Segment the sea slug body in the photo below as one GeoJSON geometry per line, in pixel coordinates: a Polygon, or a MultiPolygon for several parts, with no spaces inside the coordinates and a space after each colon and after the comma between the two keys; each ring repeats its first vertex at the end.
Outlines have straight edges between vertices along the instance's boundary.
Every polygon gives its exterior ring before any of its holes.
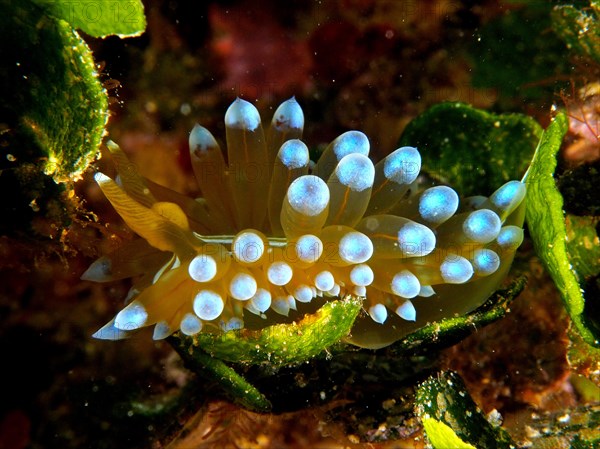
{"type": "Polygon", "coordinates": [[[178,331],[190,336],[202,332],[225,332],[246,327],[259,328],[317,310],[323,303],[347,294],[364,297],[364,315],[357,320],[348,341],[360,346],[375,348],[385,346],[429,322],[473,310],[495,290],[507,272],[517,247],[521,244],[525,186],[520,181],[510,181],[488,197],[462,198],[448,185],[423,186],[419,177],[421,158],[417,148],[402,146],[374,165],[369,158],[369,139],[359,131],[348,131],[331,142],[311,170],[308,148],[301,140],[304,123],[303,112],[294,98],[280,105],[265,133],[258,111],[251,103],[238,98],[226,112],[227,162],[212,133],[196,124],[189,137],[191,163],[203,197],[196,200],[149,182],[132,169],[124,153],[112,141],[107,144],[119,174],[118,182],[99,172],[94,179],[125,222],[140,238],[95,261],[81,278],[102,283],[135,276],[126,307],[93,336],[111,340],[125,338],[142,327],[154,326],[153,339],[162,339],[178,331]]]}

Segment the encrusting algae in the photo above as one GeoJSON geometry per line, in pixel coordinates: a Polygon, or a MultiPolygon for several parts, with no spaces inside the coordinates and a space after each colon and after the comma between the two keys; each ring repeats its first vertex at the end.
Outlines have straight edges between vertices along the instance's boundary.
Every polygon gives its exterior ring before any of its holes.
{"type": "Polygon", "coordinates": [[[190,336],[202,332],[225,332],[248,326],[257,328],[284,321],[318,309],[324,303],[348,294],[364,298],[363,306],[368,315],[358,319],[347,341],[360,346],[375,348],[386,346],[427,323],[473,310],[494,291],[505,276],[523,236],[525,184],[511,180],[488,197],[460,198],[452,188],[441,185],[424,188],[420,174],[421,158],[416,148],[402,146],[374,165],[369,158],[369,139],[359,131],[347,131],[329,144],[316,164],[310,161],[308,147],[301,141],[304,119],[300,105],[292,98],[279,106],[265,134],[257,109],[250,103],[238,98],[225,113],[227,162],[214,136],[206,129],[196,124],[189,137],[192,166],[203,197],[193,199],[146,180],[138,174],[116,144],[107,143],[119,175],[114,181],[100,172],[94,178],[127,225],[141,237],[94,262],[81,278],[101,282],[139,276],[128,295],[128,305],[93,336],[113,340],[125,338],[142,327],[154,325],[154,339],[163,339],[177,331],[190,336]]]}

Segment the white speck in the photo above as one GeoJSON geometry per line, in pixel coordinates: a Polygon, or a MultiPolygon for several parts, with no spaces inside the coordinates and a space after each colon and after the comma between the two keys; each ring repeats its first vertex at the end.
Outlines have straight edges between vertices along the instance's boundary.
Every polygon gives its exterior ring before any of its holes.
{"type": "Polygon", "coordinates": [[[191,107],[189,103],[182,103],[180,107],[180,113],[185,116],[189,115],[191,112],[191,107]]]}

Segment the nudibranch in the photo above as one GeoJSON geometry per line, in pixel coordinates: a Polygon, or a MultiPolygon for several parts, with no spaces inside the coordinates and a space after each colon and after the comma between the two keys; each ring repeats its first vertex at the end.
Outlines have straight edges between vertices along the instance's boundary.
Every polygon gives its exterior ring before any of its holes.
{"type": "Polygon", "coordinates": [[[525,184],[511,180],[488,197],[478,196],[461,199],[453,189],[444,185],[427,186],[420,175],[421,159],[418,149],[408,146],[400,147],[375,164],[369,159],[370,141],[361,131],[348,131],[329,143],[316,163],[310,161],[308,148],[301,140],[304,124],[303,112],[294,97],[279,105],[265,133],[258,110],[248,101],[236,99],[225,114],[227,161],[212,133],[197,124],[189,135],[190,158],[202,197],[195,200],[143,178],[115,143],[107,144],[119,175],[114,180],[99,172],[94,179],[128,226],[141,237],[94,262],[81,278],[101,282],[137,277],[127,297],[127,305],[107,324],[94,334],[97,339],[123,339],[144,326],[154,326],[153,339],[163,339],[178,331],[189,336],[202,332],[226,332],[244,327],[257,328],[280,322],[289,322],[319,308],[323,304],[348,294],[363,298],[364,315],[357,320],[347,341],[362,347],[380,348],[431,322],[475,309],[496,289],[506,273],[523,238],[525,184]]]}

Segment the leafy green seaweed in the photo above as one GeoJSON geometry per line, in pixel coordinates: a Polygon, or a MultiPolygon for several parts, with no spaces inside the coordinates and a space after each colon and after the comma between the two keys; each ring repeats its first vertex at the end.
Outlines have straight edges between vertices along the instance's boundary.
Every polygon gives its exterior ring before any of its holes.
{"type": "Polygon", "coordinates": [[[69,24],[46,15],[43,9],[28,1],[19,2],[0,0],[3,13],[0,17],[0,34],[2,38],[2,56],[3,68],[0,72],[0,142],[4,156],[0,161],[0,190],[11,193],[0,207],[0,232],[12,235],[23,233],[30,235],[32,223],[37,217],[48,221],[58,229],[67,225],[71,219],[64,193],[67,188],[63,183],[77,180],[91,161],[96,157],[108,117],[108,100],[106,92],[98,80],[95,65],[89,48],[69,24]]]}
{"type": "Polygon", "coordinates": [[[426,349],[448,347],[459,342],[472,334],[475,330],[483,327],[504,317],[510,307],[511,302],[520,294],[525,287],[527,279],[524,275],[513,281],[506,289],[499,290],[492,294],[485,303],[472,312],[466,315],[447,318],[439,322],[435,322],[416,331],[411,333],[391,346],[390,350],[396,353],[421,353],[426,349]]]}
{"type": "Polygon", "coordinates": [[[101,0],[82,2],[67,0],[32,0],[46,9],[47,14],[67,22],[74,28],[79,29],[94,37],[105,37],[111,35],[117,35],[121,37],[139,36],[146,29],[146,22],[142,0],[101,0]]]}
{"type": "Polygon", "coordinates": [[[525,179],[528,188],[526,200],[528,205],[526,213],[526,218],[531,236],[538,254],[554,281],[560,293],[566,308],[572,320],[579,332],[587,343],[596,347],[600,346],[600,330],[591,326],[584,312],[585,300],[577,277],[572,268],[568,253],[567,242],[567,233],[563,211],[563,199],[556,185],[553,175],[557,164],[556,156],[568,127],[567,117],[563,114],[559,114],[544,133],[525,179]]]}
{"type": "Polygon", "coordinates": [[[478,109],[462,103],[444,103],[434,106],[409,123],[400,139],[400,144],[416,146],[421,153],[423,170],[438,181],[450,183],[462,196],[491,194],[499,186],[512,179],[518,179],[525,171],[541,135],[542,130],[538,123],[530,117],[520,114],[495,114],[478,109]]]}
{"type": "Polygon", "coordinates": [[[220,387],[231,400],[246,408],[252,410],[265,412],[270,410],[272,406],[269,400],[255,387],[245,379],[242,375],[219,359],[211,356],[200,349],[195,350],[192,358],[183,346],[174,346],[185,362],[188,368],[203,378],[208,380],[217,382],[220,387]]]}
{"type": "Polygon", "coordinates": [[[106,92],[99,82],[91,53],[87,45],[67,23],[49,18],[42,9],[26,2],[8,2],[9,6],[0,19],[0,27],[3,31],[3,62],[6,68],[0,76],[2,91],[0,106],[13,138],[8,152],[12,154],[18,163],[44,161],[44,172],[59,182],[77,178],[95,156],[102,137],[108,116],[106,92]]]}
{"type": "MultiPolygon", "coordinates": [[[[505,430],[488,422],[469,395],[463,381],[455,372],[447,371],[430,377],[418,387],[416,398],[416,412],[424,423],[427,434],[435,449],[444,449],[452,447],[445,444],[445,440],[441,440],[440,429],[447,437],[448,431],[443,426],[433,425],[430,420],[444,424],[454,432],[456,438],[478,448],[492,448],[503,449],[516,448],[515,444],[505,430]],[[428,432],[428,428],[435,430],[431,436],[428,432]],[[439,440],[441,444],[436,444],[439,440]]],[[[471,446],[463,445],[458,447],[467,448],[471,446]]]]}
{"type": "Polygon", "coordinates": [[[553,27],[557,33],[565,42],[569,48],[581,54],[592,58],[595,62],[600,63],[600,2],[596,1],[591,1],[587,7],[578,7],[574,5],[561,5],[555,6],[551,14],[553,27]]]}
{"type": "Polygon", "coordinates": [[[239,331],[220,334],[200,333],[193,337],[174,337],[174,346],[187,348],[187,355],[182,351],[184,358],[195,357],[196,349],[200,348],[214,357],[227,361],[247,365],[266,363],[273,368],[304,362],[320,354],[330,346],[338,342],[349,333],[355,319],[363,306],[360,299],[349,296],[343,299],[328,302],[313,314],[307,315],[297,323],[272,325],[257,331],[243,329],[239,331]]]}
{"type": "Polygon", "coordinates": [[[0,207],[0,215],[12,219],[0,222],[0,232],[10,235],[32,234],[32,223],[39,219],[45,223],[41,237],[46,237],[47,229],[62,229],[71,222],[73,210],[67,193],[71,188],[67,183],[78,180],[88,166],[97,156],[108,118],[108,96],[99,79],[90,48],[73,28],[77,26],[93,36],[105,36],[109,34],[133,35],[142,32],[146,25],[140,0],[106,0],[90,2],[78,2],[62,0],[26,0],[22,1],[0,0],[3,13],[0,17],[3,69],[0,73],[0,143],[6,155],[0,161],[0,190],[14,192],[0,207]]]}

